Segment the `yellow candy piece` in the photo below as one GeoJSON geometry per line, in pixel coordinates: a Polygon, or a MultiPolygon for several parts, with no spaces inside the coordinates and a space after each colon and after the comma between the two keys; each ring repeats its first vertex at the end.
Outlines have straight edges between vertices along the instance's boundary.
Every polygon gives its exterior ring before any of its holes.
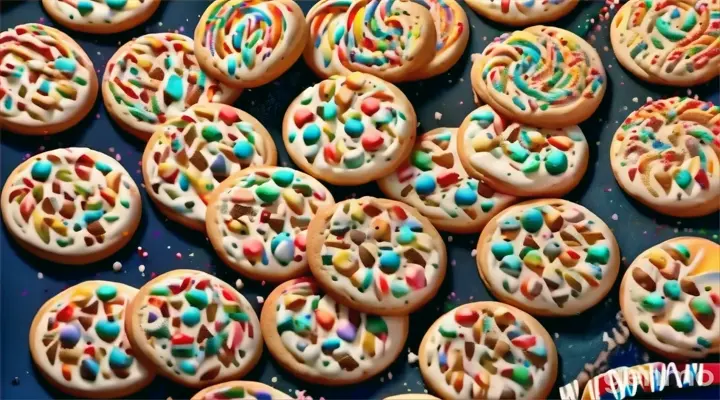
{"type": "Polygon", "coordinates": [[[287,188],[281,192],[283,198],[288,206],[295,214],[302,215],[304,211],[305,204],[302,196],[294,190],[287,188]]]}
{"type": "Polygon", "coordinates": [[[85,307],[92,297],[94,292],[86,285],[81,285],[76,288],[73,292],[71,296],[71,302],[75,303],[78,307],[85,307]]]}
{"type": "Polygon", "coordinates": [[[370,357],[374,357],[376,353],[375,350],[375,346],[376,336],[366,330],[363,334],[362,343],[363,349],[366,354],[370,357]]]}
{"type": "Polygon", "coordinates": [[[390,241],[391,236],[390,227],[388,223],[380,215],[372,221],[371,226],[371,230],[373,238],[378,241],[390,241]]]}
{"type": "Polygon", "coordinates": [[[352,251],[346,250],[339,250],[332,258],[332,263],[336,270],[341,274],[347,277],[353,276],[351,275],[359,269],[358,261],[354,259],[352,251]]]}
{"type": "Polygon", "coordinates": [[[236,220],[232,220],[228,225],[228,228],[231,232],[242,235],[246,235],[250,232],[246,224],[240,221],[236,220]]]}
{"type": "Polygon", "coordinates": [[[656,268],[661,269],[665,267],[667,263],[667,259],[661,251],[657,249],[653,249],[648,256],[648,259],[656,268]]]}
{"type": "Polygon", "coordinates": [[[349,213],[351,217],[353,220],[361,223],[364,222],[366,215],[361,205],[357,202],[351,202],[350,204],[350,208],[349,213]]]}
{"type": "Polygon", "coordinates": [[[44,243],[48,244],[50,240],[49,227],[44,223],[44,219],[41,212],[33,212],[32,216],[33,218],[33,223],[35,230],[40,238],[44,243]]]}
{"type": "MultiPolygon", "coordinates": [[[[346,82],[347,87],[353,90],[358,90],[362,88],[366,80],[366,78],[364,74],[360,72],[353,72],[347,77],[346,82]]],[[[381,52],[378,56],[382,56],[381,52]]],[[[362,35],[358,36],[362,38],[362,35]]]]}
{"type": "Polygon", "coordinates": [[[496,137],[492,139],[488,138],[486,134],[479,134],[473,138],[471,143],[474,151],[477,152],[487,152],[492,150],[498,146],[499,142],[496,137]]]}

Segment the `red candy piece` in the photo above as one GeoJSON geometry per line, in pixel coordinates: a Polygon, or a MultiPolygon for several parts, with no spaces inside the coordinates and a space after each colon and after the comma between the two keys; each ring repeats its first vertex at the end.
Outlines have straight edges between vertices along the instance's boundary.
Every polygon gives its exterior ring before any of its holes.
{"type": "Polygon", "coordinates": [[[263,252],[263,243],[258,240],[246,240],[243,245],[243,252],[246,257],[253,259],[260,257],[263,252]]]}
{"type": "Polygon", "coordinates": [[[479,318],[479,313],[472,309],[466,308],[462,308],[455,312],[455,319],[458,324],[465,326],[472,326],[479,318]]]}
{"type": "Polygon", "coordinates": [[[438,184],[442,187],[444,187],[457,183],[459,180],[459,174],[455,172],[449,171],[445,171],[438,175],[437,180],[438,184]]]}
{"type": "Polygon", "coordinates": [[[174,345],[187,345],[192,344],[194,340],[192,336],[185,334],[181,332],[177,332],[172,336],[171,340],[171,344],[174,345]]]}
{"type": "Polygon", "coordinates": [[[361,106],[361,110],[365,115],[371,116],[379,110],[380,106],[380,101],[373,97],[368,97],[362,101],[361,106]]]}
{"type": "Polygon", "coordinates": [[[245,335],[244,329],[241,324],[237,321],[233,321],[232,324],[233,332],[232,341],[230,344],[230,349],[233,350],[239,347],[242,342],[245,335]]]}
{"type": "Polygon", "coordinates": [[[531,335],[523,335],[511,340],[512,344],[523,349],[523,350],[527,350],[528,349],[536,344],[536,337],[531,335]]]}
{"type": "Polygon", "coordinates": [[[62,322],[71,322],[74,311],[74,307],[70,305],[66,305],[62,310],[56,314],[56,317],[57,321],[62,322]]]}
{"type": "Polygon", "coordinates": [[[326,161],[330,164],[335,165],[339,163],[340,161],[340,157],[334,145],[328,143],[324,145],[323,150],[323,154],[326,161]]]}
{"type": "Polygon", "coordinates": [[[329,312],[321,309],[316,309],[314,312],[317,323],[324,329],[328,332],[333,327],[335,319],[333,315],[329,312]]]}
{"type": "Polygon", "coordinates": [[[702,189],[708,189],[709,185],[709,181],[706,173],[704,169],[699,169],[695,177],[695,181],[699,184],[702,189]]]}
{"type": "Polygon", "coordinates": [[[294,245],[300,250],[302,251],[306,251],[306,237],[305,232],[302,232],[296,237],[294,241],[294,245]]]}
{"type": "Polygon", "coordinates": [[[299,128],[302,128],[304,125],[313,121],[315,117],[309,110],[302,108],[295,112],[293,117],[295,125],[299,128]]]}
{"type": "Polygon", "coordinates": [[[222,294],[225,299],[231,301],[237,301],[234,294],[229,290],[227,288],[223,288],[222,290],[222,294]]]}
{"type": "Polygon", "coordinates": [[[395,205],[391,207],[390,212],[391,215],[394,219],[403,220],[407,219],[407,214],[404,209],[399,206],[395,205]]]}
{"type": "Polygon", "coordinates": [[[380,132],[375,129],[370,129],[363,134],[361,138],[361,142],[363,147],[366,151],[373,152],[379,150],[383,144],[384,140],[380,132]]]}
{"type": "Polygon", "coordinates": [[[95,356],[95,349],[94,347],[90,345],[91,346],[86,347],[83,352],[84,354],[89,355],[89,356],[94,358],[95,356]]]}
{"type": "Polygon", "coordinates": [[[419,290],[425,287],[427,283],[424,271],[422,267],[413,264],[406,267],[406,274],[405,278],[408,285],[415,290],[419,290]]]}
{"type": "Polygon", "coordinates": [[[389,285],[386,278],[382,275],[378,275],[376,281],[375,281],[378,291],[382,294],[387,294],[389,291],[389,285]]]}
{"type": "Polygon", "coordinates": [[[628,170],[628,174],[631,181],[634,181],[635,175],[636,177],[637,169],[638,168],[632,168],[628,170]]]}
{"type": "Polygon", "coordinates": [[[235,111],[231,108],[227,107],[222,107],[219,112],[218,117],[219,119],[229,126],[234,123],[239,121],[239,117],[235,111]]]}
{"type": "Polygon", "coordinates": [[[715,306],[720,306],[720,295],[717,295],[719,294],[713,292],[710,295],[711,300],[715,306]]]}

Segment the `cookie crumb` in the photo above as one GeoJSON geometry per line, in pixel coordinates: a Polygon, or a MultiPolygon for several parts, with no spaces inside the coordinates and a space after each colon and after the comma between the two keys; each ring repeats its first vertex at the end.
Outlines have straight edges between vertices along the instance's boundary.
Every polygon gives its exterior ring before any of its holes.
{"type": "Polygon", "coordinates": [[[279,379],[275,376],[271,378],[271,382],[274,383],[276,383],[278,380],[279,379]]]}
{"type": "Polygon", "coordinates": [[[262,296],[257,296],[256,299],[259,304],[263,304],[264,302],[264,297],[262,296]]]}
{"type": "Polygon", "coordinates": [[[611,219],[615,221],[616,221],[620,218],[619,217],[617,213],[613,213],[615,214],[612,214],[611,219]]]}
{"type": "Polygon", "coordinates": [[[119,272],[122,268],[122,264],[118,261],[117,261],[113,263],[112,267],[115,272],[119,272]]]}
{"type": "Polygon", "coordinates": [[[144,273],[145,271],[145,265],[142,264],[138,266],[138,270],[140,273],[144,273]]]}
{"type": "Polygon", "coordinates": [[[408,362],[409,364],[413,364],[417,363],[418,359],[418,356],[414,353],[411,350],[408,354],[407,359],[408,357],[408,362]]]}
{"type": "Polygon", "coordinates": [[[443,114],[439,112],[435,112],[434,116],[437,121],[438,119],[438,121],[442,119],[443,114]]]}
{"type": "Polygon", "coordinates": [[[236,288],[239,290],[243,288],[244,286],[244,282],[239,278],[238,278],[235,283],[236,288]]]}
{"type": "Polygon", "coordinates": [[[37,277],[37,278],[41,280],[42,278],[43,280],[44,276],[42,272],[38,272],[37,277]]]}

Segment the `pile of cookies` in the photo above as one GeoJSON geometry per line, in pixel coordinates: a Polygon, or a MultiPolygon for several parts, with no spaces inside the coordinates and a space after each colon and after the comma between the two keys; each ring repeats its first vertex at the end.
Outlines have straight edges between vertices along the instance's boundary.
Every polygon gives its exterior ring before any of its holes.
{"type": "MultiPolygon", "coordinates": [[[[611,229],[590,210],[561,198],[576,187],[587,171],[590,146],[579,125],[597,111],[607,87],[607,75],[595,49],[581,37],[557,27],[536,25],[498,36],[472,61],[471,86],[480,106],[457,127],[439,128],[417,136],[417,117],[410,101],[392,82],[422,79],[443,73],[461,58],[470,36],[467,15],[455,0],[321,0],[305,15],[293,0],[216,0],[199,19],[193,39],[177,33],[146,34],[123,45],[107,63],[101,85],[104,105],[119,127],[146,142],[141,165],[145,189],[158,210],[169,219],[206,234],[218,257],[244,277],[276,284],[258,316],[243,295],[221,279],[197,270],[176,270],[157,276],[139,289],[113,282],[85,281],[49,299],[36,315],[30,331],[31,354],[43,375],[63,392],[80,397],[125,397],[143,388],[158,374],[198,390],[197,399],[286,398],[285,394],[258,382],[238,381],[258,363],[264,344],[280,365],[302,380],[329,385],[349,385],[378,375],[401,355],[408,334],[410,314],[422,309],[438,292],[447,271],[446,249],[440,231],[478,234],[477,267],[484,284],[498,301],[465,304],[443,315],[428,329],[418,351],[421,371],[430,389],[443,398],[545,398],[557,378],[558,356],[552,338],[533,316],[570,316],[584,312],[604,299],[619,276],[620,250],[611,229]],[[277,143],[259,120],[231,105],[243,90],[272,82],[301,57],[324,80],[305,89],[288,107],[282,125],[283,144],[297,168],[277,167],[277,143]],[[337,202],[323,182],[352,187],[376,181],[388,198],[360,197],[337,202]]],[[[62,264],[88,264],[107,257],[125,246],[138,228],[141,214],[141,192],[123,165],[107,155],[85,147],[54,149],[28,158],[9,176],[2,192],[3,221],[19,245],[40,257],[62,264]]],[[[708,215],[720,208],[720,107],[699,100],[672,97],[647,103],[624,121],[611,143],[611,166],[619,184],[634,198],[660,212],[676,216],[708,215]]],[[[621,285],[621,306],[632,331],[647,347],[668,357],[697,358],[718,350],[720,323],[720,247],[706,239],[676,238],[646,251],[629,267],[621,285]]],[[[65,33],[42,24],[25,24],[0,34],[0,127],[22,134],[56,134],[82,121],[96,99],[99,79],[87,54],[65,33]]],[[[716,0],[630,0],[615,16],[610,37],[621,64],[643,80],[668,85],[693,85],[718,77],[720,6],[716,0]]],[[[118,32],[145,22],[160,1],[42,1],[52,18],[69,29],[100,33],[118,32]]],[[[478,13],[502,23],[523,26],[552,21],[573,10],[578,0],[538,1],[467,0],[478,13]]]]}

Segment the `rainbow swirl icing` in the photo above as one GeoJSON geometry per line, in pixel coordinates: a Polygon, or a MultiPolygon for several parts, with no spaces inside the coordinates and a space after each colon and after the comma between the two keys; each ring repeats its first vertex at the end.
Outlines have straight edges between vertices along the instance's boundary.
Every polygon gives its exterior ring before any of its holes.
{"type": "Polygon", "coordinates": [[[214,2],[208,9],[198,24],[195,36],[198,47],[202,47],[209,55],[213,67],[218,70],[227,81],[244,86],[247,82],[261,78],[271,68],[287,58],[289,53],[299,46],[298,57],[304,44],[296,42],[298,38],[304,38],[305,33],[301,9],[292,0],[220,0],[214,2]]]}
{"type": "Polygon", "coordinates": [[[703,215],[717,210],[717,200],[720,195],[720,106],[689,98],[675,98],[663,99],[647,104],[631,114],[623,123],[614,136],[610,151],[612,168],[619,183],[630,194],[650,206],[670,215],[683,214],[703,215]]]}
{"type": "Polygon", "coordinates": [[[615,17],[612,24],[612,42],[614,50],[625,57],[619,55],[618,59],[635,74],[650,80],[682,86],[689,83],[698,83],[712,79],[720,74],[718,66],[720,59],[720,0],[633,0],[624,6],[615,17]]]}
{"type": "MultiPolygon", "coordinates": [[[[360,71],[372,73],[388,80],[393,80],[403,74],[424,66],[432,58],[436,44],[435,33],[430,12],[427,8],[404,0],[327,0],[318,3],[309,13],[307,18],[310,28],[309,57],[306,52],[307,62],[321,75],[327,77],[337,74],[347,75],[350,71],[360,71]]],[[[450,32],[449,39],[454,36],[450,32]]]]}

